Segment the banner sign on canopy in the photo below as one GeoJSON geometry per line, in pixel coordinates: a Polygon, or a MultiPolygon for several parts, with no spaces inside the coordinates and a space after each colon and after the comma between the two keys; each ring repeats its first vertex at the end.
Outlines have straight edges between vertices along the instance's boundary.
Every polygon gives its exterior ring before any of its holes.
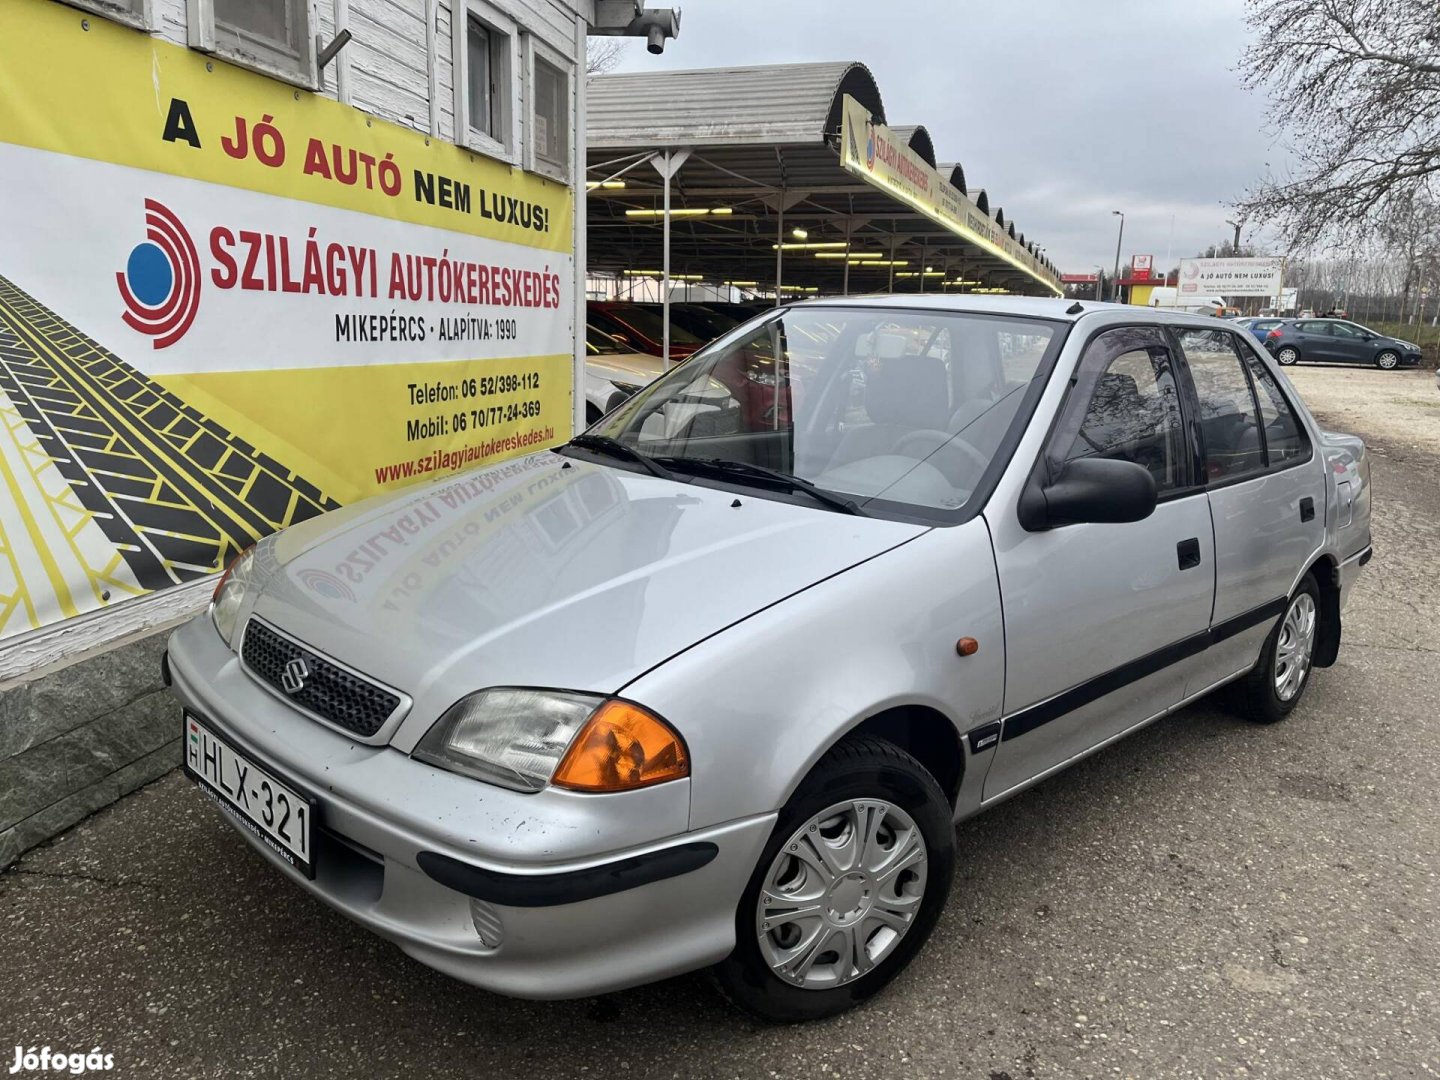
{"type": "Polygon", "coordinates": [[[970,242],[1020,269],[1055,295],[1064,295],[1058,279],[1025,247],[938,172],[887,127],[874,121],[865,107],[848,94],[843,97],[841,166],[970,242]]]}

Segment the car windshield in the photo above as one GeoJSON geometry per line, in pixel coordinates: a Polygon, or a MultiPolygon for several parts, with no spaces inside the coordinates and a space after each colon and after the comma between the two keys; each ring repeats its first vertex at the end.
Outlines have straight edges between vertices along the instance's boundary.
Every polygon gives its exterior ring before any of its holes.
{"type": "Polygon", "coordinates": [[[586,330],[587,355],[618,355],[632,353],[632,349],[628,348],[603,331],[592,325],[587,325],[586,330]]]}
{"type": "Polygon", "coordinates": [[[644,389],[593,430],[660,462],[674,473],[704,473],[709,480],[765,491],[774,488],[752,466],[800,479],[827,492],[840,494],[871,514],[915,512],[930,519],[950,520],[970,502],[1010,429],[1028,408],[1027,389],[1043,380],[1063,336],[1059,324],[991,314],[828,306],[796,307],[739,328],[644,389]]]}
{"type": "MultiPolygon", "coordinates": [[[[622,308],[610,309],[607,313],[612,319],[637,331],[654,342],[661,342],[663,334],[663,325],[660,313],[638,306],[626,306],[622,308]]],[[[672,321],[670,331],[670,341],[672,345],[698,345],[703,343],[700,339],[672,321]]]]}

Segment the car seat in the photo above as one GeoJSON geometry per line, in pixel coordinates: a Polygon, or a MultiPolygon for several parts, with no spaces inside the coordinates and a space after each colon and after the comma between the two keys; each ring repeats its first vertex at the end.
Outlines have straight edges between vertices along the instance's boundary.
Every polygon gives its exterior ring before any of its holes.
{"type": "Polygon", "coordinates": [[[830,468],[866,458],[891,454],[900,440],[918,430],[944,430],[949,414],[949,399],[946,370],[942,361],[936,357],[915,355],[878,360],[867,374],[865,386],[865,407],[870,421],[846,429],[830,462],[830,468]]]}

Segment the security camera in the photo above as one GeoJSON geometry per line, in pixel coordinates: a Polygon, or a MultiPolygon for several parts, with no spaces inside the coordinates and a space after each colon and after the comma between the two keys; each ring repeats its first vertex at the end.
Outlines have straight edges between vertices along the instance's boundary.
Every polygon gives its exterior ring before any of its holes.
{"type": "Polygon", "coordinates": [[[658,55],[663,53],[667,36],[665,29],[661,25],[653,24],[648,28],[647,37],[647,49],[652,54],[658,55]]]}

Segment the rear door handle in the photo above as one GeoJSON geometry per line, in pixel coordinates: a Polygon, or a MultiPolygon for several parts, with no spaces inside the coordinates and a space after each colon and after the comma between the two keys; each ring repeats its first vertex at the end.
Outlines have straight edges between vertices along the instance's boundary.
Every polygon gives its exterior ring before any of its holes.
{"type": "Polygon", "coordinates": [[[1300,500],[1300,518],[1302,522],[1308,522],[1313,520],[1315,516],[1315,512],[1314,501],[1312,497],[1305,497],[1300,500]]]}
{"type": "Polygon", "coordinates": [[[1177,547],[1178,567],[1182,571],[1198,566],[1201,561],[1200,543],[1197,537],[1178,542],[1177,547]]]}

